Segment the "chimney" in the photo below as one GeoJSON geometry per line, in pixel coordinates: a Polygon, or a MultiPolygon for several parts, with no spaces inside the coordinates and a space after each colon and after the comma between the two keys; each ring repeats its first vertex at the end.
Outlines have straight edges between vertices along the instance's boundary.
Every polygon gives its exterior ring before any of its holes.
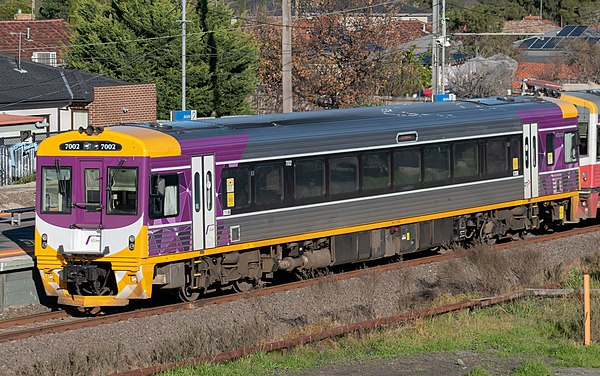
{"type": "Polygon", "coordinates": [[[17,13],[14,17],[14,20],[19,21],[34,20],[34,14],[24,13],[23,14],[20,8],[17,13]]]}

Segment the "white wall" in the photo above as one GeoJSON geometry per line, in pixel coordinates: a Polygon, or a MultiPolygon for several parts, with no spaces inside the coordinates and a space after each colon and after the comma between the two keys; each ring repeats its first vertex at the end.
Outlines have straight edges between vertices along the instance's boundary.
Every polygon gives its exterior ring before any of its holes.
{"type": "Polygon", "coordinates": [[[1,111],[0,113],[25,116],[48,116],[49,130],[51,132],[64,131],[72,129],[72,117],[70,108],[52,107],[50,108],[44,108],[20,110],[11,110],[1,111]]]}

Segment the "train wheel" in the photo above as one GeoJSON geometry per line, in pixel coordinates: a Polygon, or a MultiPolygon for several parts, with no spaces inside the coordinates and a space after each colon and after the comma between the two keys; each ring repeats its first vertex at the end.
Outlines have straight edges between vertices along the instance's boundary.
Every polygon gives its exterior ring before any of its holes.
{"type": "Polygon", "coordinates": [[[255,284],[250,281],[246,280],[238,280],[234,282],[233,287],[236,292],[247,292],[251,290],[255,287],[255,284]]]}
{"type": "Polygon", "coordinates": [[[180,300],[184,302],[192,302],[197,300],[200,296],[200,291],[195,289],[193,289],[188,286],[183,286],[178,289],[178,295],[180,300]]]}

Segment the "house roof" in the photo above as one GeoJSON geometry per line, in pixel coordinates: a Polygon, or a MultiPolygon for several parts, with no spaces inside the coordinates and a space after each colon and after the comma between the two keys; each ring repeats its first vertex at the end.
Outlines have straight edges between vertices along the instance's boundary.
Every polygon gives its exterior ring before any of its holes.
{"type": "Polygon", "coordinates": [[[67,45],[70,31],[65,20],[61,19],[54,19],[52,20],[22,20],[0,21],[0,53],[14,56],[18,56],[19,52],[19,33],[23,33],[21,36],[21,58],[31,60],[33,52],[57,52],[57,60],[61,60],[63,47],[67,45]],[[29,37],[27,40],[27,32],[29,28],[29,37]]]}
{"type": "Polygon", "coordinates": [[[23,60],[21,61],[20,72],[16,58],[0,54],[0,75],[2,79],[2,86],[0,86],[0,112],[4,110],[31,107],[32,104],[38,105],[42,103],[60,102],[65,103],[89,103],[93,101],[93,88],[100,86],[117,86],[131,84],[126,82],[78,70],[63,69],[23,60]]]}
{"type": "Polygon", "coordinates": [[[524,17],[522,20],[515,20],[505,21],[504,26],[501,32],[508,33],[545,33],[551,30],[560,28],[560,26],[550,20],[546,20],[542,19],[538,16],[530,16],[532,15],[524,17]]]}
{"type": "Polygon", "coordinates": [[[18,125],[25,124],[32,124],[44,121],[46,117],[40,116],[26,116],[6,114],[0,114],[0,126],[18,125]]]}
{"type": "Polygon", "coordinates": [[[532,79],[556,81],[566,80],[576,76],[576,75],[572,67],[567,64],[558,62],[549,62],[545,63],[539,62],[526,62],[520,61],[517,66],[517,70],[513,78],[513,88],[519,88],[523,79],[532,79]]]}

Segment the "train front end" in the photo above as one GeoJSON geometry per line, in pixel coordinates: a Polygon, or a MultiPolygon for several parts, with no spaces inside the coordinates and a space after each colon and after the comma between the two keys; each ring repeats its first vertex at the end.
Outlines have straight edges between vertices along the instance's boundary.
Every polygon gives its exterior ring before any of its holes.
{"type": "Polygon", "coordinates": [[[148,261],[148,239],[147,216],[143,202],[147,202],[150,158],[180,155],[180,148],[176,140],[160,132],[137,127],[120,126],[106,129],[89,127],[85,130],[68,132],[48,138],[40,144],[37,155],[37,198],[35,232],[35,256],[45,291],[48,296],[57,296],[59,304],[82,307],[119,306],[128,304],[129,300],[151,298],[154,265],[148,261]]]}

